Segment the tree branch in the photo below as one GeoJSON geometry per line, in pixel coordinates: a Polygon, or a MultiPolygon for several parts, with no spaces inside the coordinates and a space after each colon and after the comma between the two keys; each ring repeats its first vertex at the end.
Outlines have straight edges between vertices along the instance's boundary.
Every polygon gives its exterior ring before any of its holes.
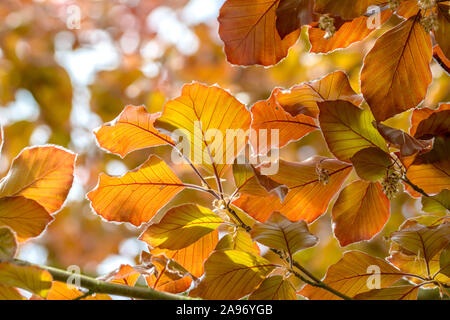
{"type": "Polygon", "coordinates": [[[28,262],[16,259],[11,262],[21,266],[35,266],[47,271],[52,275],[53,280],[63,282],[73,279],[79,280],[80,286],[88,290],[89,293],[98,293],[107,294],[140,299],[155,300],[196,300],[185,296],[162,292],[150,288],[136,287],[132,287],[125,285],[103,281],[84,275],[80,275],[70,272],[52,267],[32,264],[28,262]]]}

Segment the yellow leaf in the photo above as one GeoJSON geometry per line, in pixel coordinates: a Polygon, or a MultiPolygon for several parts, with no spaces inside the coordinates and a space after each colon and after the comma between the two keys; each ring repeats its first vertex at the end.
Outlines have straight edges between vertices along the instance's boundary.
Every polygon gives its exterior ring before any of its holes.
{"type": "Polygon", "coordinates": [[[173,141],[167,136],[158,132],[153,126],[154,121],[160,116],[160,112],[151,114],[147,112],[144,106],[134,106],[128,105],[117,118],[110,123],[105,124],[96,131],[95,134],[98,142],[101,147],[113,153],[118,154],[122,157],[133,151],[150,147],[168,144],[173,144],[173,141]]]}
{"type": "Polygon", "coordinates": [[[14,197],[21,196],[35,201],[47,210],[50,214],[54,213],[61,208],[65,201],[72,184],[76,155],[68,150],[59,147],[49,146],[33,147],[24,149],[13,161],[10,169],[5,177],[0,182],[0,197],[14,197]]]}
{"type": "Polygon", "coordinates": [[[389,210],[390,202],[382,190],[381,185],[377,182],[367,182],[358,180],[345,187],[341,192],[333,207],[332,213],[332,217],[334,224],[334,232],[342,247],[355,242],[372,239],[378,233],[382,230],[389,218],[389,210]]]}
{"type": "Polygon", "coordinates": [[[25,299],[19,292],[16,288],[8,287],[9,286],[0,285],[0,300],[25,300],[25,299]]]}
{"type": "Polygon", "coordinates": [[[20,288],[45,298],[52,284],[52,276],[46,271],[34,266],[20,266],[6,262],[0,263],[0,285],[15,287],[20,288]]]}
{"type": "Polygon", "coordinates": [[[401,23],[384,34],[377,40],[374,46],[366,56],[364,62],[364,66],[361,72],[361,90],[377,121],[383,121],[397,114],[417,106],[425,97],[428,86],[432,80],[430,64],[432,57],[432,50],[431,37],[424,29],[420,23],[420,15],[416,15],[401,23]]]}
{"type": "Polygon", "coordinates": [[[46,227],[53,219],[45,209],[35,201],[21,197],[5,197],[0,199],[0,226],[5,225],[9,227],[16,232],[19,238],[23,240],[40,235],[44,231],[46,227]]]}
{"type": "MultiPolygon", "coordinates": [[[[334,289],[344,294],[349,297],[353,297],[361,293],[371,290],[370,284],[370,279],[379,276],[380,286],[384,288],[390,285],[402,277],[402,273],[397,269],[384,260],[370,256],[360,251],[349,251],[344,254],[343,258],[329,268],[325,277],[322,281],[334,289]]],[[[330,292],[320,288],[307,285],[298,293],[312,300],[334,300],[341,299],[330,292]]]]}
{"type": "Polygon", "coordinates": [[[155,122],[155,127],[162,129],[170,133],[178,129],[182,131],[183,138],[187,140],[190,150],[181,150],[186,152],[191,161],[207,170],[209,174],[221,177],[224,173],[226,168],[231,164],[247,143],[247,131],[250,127],[251,117],[250,112],[236,99],[228,92],[217,86],[207,86],[197,83],[183,85],[181,96],[166,103],[161,116],[155,122]],[[237,136],[229,135],[236,132],[237,136]]]}
{"type": "Polygon", "coordinates": [[[282,276],[273,276],[264,280],[260,287],[249,296],[249,300],[296,300],[296,294],[295,290],[289,281],[284,279],[282,276]]]}
{"type": "Polygon", "coordinates": [[[265,259],[247,252],[232,250],[227,250],[223,251],[214,251],[205,263],[205,276],[198,285],[190,292],[190,296],[208,299],[229,300],[238,299],[254,291],[265,278],[276,266],[265,259]]]}
{"type": "Polygon", "coordinates": [[[257,255],[261,254],[258,246],[252,239],[249,233],[238,228],[234,233],[229,233],[222,237],[216,246],[215,250],[237,250],[251,253],[257,255]]]}
{"type": "Polygon", "coordinates": [[[166,163],[156,156],[152,155],[144,164],[135,170],[127,173],[121,177],[112,177],[104,174],[100,175],[98,186],[87,195],[95,212],[109,221],[129,222],[136,226],[148,221],[179,192],[184,189],[184,185],[166,163]]]}
{"type": "Polygon", "coordinates": [[[348,102],[344,101],[336,101],[332,102],[319,102],[320,114],[319,119],[322,132],[330,150],[339,160],[348,161],[356,152],[369,147],[377,147],[384,151],[388,151],[385,141],[378,131],[372,126],[373,116],[369,110],[363,110],[348,102]]]}
{"type": "Polygon", "coordinates": [[[165,215],[159,223],[150,225],[144,233],[140,236],[140,240],[145,241],[150,247],[157,248],[175,250],[187,247],[209,233],[217,229],[219,225],[223,223],[222,219],[209,209],[195,204],[184,204],[170,209],[165,215]]]}
{"type": "Polygon", "coordinates": [[[253,239],[266,246],[285,251],[291,259],[294,254],[299,251],[316,245],[318,241],[318,238],[310,233],[306,223],[303,221],[291,222],[278,212],[274,212],[268,220],[264,223],[259,222],[254,225],[251,231],[251,235],[253,239]]]}
{"type": "Polygon", "coordinates": [[[219,34],[225,45],[225,51],[229,62],[233,64],[244,65],[260,64],[266,66],[276,64],[287,55],[289,48],[296,42],[299,35],[299,30],[295,30],[291,33],[282,39],[278,33],[276,27],[276,11],[279,4],[280,0],[227,0],[222,7],[218,18],[219,24],[219,34]]]}
{"type": "MultiPolygon", "coordinates": [[[[10,228],[0,226],[0,261],[6,261],[14,258],[17,251],[17,242],[14,234],[11,230],[10,228]]],[[[0,216],[0,220],[1,222],[1,218],[0,216]]]]}

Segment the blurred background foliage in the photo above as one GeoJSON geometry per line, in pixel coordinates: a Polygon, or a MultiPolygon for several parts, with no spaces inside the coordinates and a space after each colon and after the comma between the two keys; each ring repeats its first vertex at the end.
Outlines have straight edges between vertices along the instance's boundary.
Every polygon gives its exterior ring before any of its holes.
{"type": "MultiPolygon", "coordinates": [[[[95,186],[99,172],[118,175],[138,166],[153,152],[170,161],[170,148],[161,147],[136,152],[123,159],[100,150],[96,145],[92,131],[103,123],[113,120],[127,104],[145,105],[150,112],[161,112],[164,102],[179,95],[183,84],[195,81],[211,84],[218,83],[250,107],[256,101],[268,98],[274,87],[289,88],[298,83],[320,78],[335,70],[343,70],[348,73],[353,88],[359,93],[359,76],[364,56],[373,45],[374,39],[400,20],[394,17],[383,27],[366,40],[343,50],[324,55],[310,54],[306,31],[284,60],[270,69],[258,66],[243,68],[227,64],[218,32],[217,15],[224,0],[1,0],[0,4],[0,123],[3,127],[5,140],[0,160],[0,176],[4,175],[13,159],[21,149],[30,145],[53,143],[69,148],[79,154],[74,185],[65,208],[56,217],[43,236],[21,245],[20,258],[64,268],[70,265],[79,265],[84,272],[91,274],[106,274],[124,263],[136,264],[145,245],[136,239],[141,231],[131,226],[106,223],[92,212],[84,194],[95,186]]],[[[312,224],[311,229],[320,239],[319,245],[301,252],[298,259],[320,276],[349,249],[360,249],[377,256],[386,257],[389,247],[383,237],[397,229],[404,219],[421,214],[421,203],[405,194],[401,194],[392,202],[390,220],[381,233],[373,240],[341,248],[333,235],[329,212],[312,224]]],[[[315,131],[296,143],[290,144],[281,151],[282,158],[293,161],[303,160],[315,154],[330,156],[320,131],[315,131]]],[[[434,108],[440,102],[450,100],[450,78],[433,60],[433,82],[422,105],[434,108]]],[[[170,204],[197,201],[207,206],[212,200],[192,191],[183,191],[170,204]]],[[[405,130],[409,127],[410,111],[388,120],[389,124],[405,130]]],[[[175,168],[181,178],[187,181],[197,181],[185,167],[175,168]]],[[[229,175],[228,184],[233,183],[229,175]]]]}

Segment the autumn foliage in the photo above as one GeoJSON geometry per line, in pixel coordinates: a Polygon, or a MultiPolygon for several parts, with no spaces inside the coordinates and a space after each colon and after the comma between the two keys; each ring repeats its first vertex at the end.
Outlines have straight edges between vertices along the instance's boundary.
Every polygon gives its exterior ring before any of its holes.
{"type": "MultiPolygon", "coordinates": [[[[205,299],[295,300],[299,299],[416,300],[422,288],[436,289],[442,298],[448,297],[450,282],[450,104],[441,100],[431,107],[422,106],[433,80],[432,65],[448,73],[450,54],[450,5],[448,1],[292,0],[225,0],[218,16],[218,31],[228,63],[239,66],[273,66],[285,58],[300,37],[307,37],[311,54],[330,54],[368,38],[373,42],[363,60],[359,78],[355,81],[340,69],[286,88],[277,87],[263,99],[246,106],[234,91],[217,84],[204,84],[196,79],[185,84],[156,111],[150,106],[127,104],[114,120],[108,119],[92,133],[102,153],[113,154],[118,160],[144,153],[146,160],[122,175],[99,173],[96,186],[85,194],[91,210],[105,221],[129,225],[139,240],[147,246],[136,265],[123,264],[119,269],[100,279],[106,283],[205,299]],[[305,267],[305,259],[314,260],[316,256],[304,253],[319,245],[323,232],[332,234],[345,252],[337,255],[322,279],[317,272],[305,267]],[[267,173],[274,155],[312,136],[323,144],[325,152],[301,160],[276,158],[276,172],[267,173]],[[371,243],[384,229],[391,218],[398,222],[398,230],[384,234],[387,257],[355,249],[358,243],[371,243]],[[391,211],[398,198],[413,198],[420,202],[413,216],[405,217],[391,211]],[[377,7],[379,27],[371,28],[374,18],[367,9],[377,7]],[[181,203],[173,204],[185,191],[195,195],[181,203]],[[328,229],[316,233],[318,220],[325,221],[328,229]],[[392,20],[397,21],[380,34],[376,29],[392,20]],[[407,128],[396,120],[410,114],[407,128]],[[231,131],[244,133],[242,137],[228,138],[231,131]],[[266,145],[259,133],[269,132],[266,145]],[[375,276],[379,279],[377,287],[370,286],[375,276]],[[180,150],[180,137],[187,143],[180,150]],[[211,129],[218,133],[213,137],[207,133],[211,129]],[[174,153],[182,160],[174,164],[174,153]]],[[[74,178],[76,154],[62,147],[47,145],[24,148],[11,162],[9,170],[0,182],[0,299],[25,299],[17,288],[31,292],[34,298],[55,299],[111,299],[107,292],[87,292],[67,285],[45,268],[15,259],[18,246],[29,239],[38,237],[56,217],[64,205],[74,178]]],[[[9,137],[2,133],[0,144],[9,137]]]]}

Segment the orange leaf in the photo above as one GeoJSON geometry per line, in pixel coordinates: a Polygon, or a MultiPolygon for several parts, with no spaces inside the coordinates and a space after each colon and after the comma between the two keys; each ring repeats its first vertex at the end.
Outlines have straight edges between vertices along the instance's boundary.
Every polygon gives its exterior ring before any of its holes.
{"type": "Polygon", "coordinates": [[[10,228],[0,226],[0,261],[6,261],[14,258],[17,251],[17,249],[18,245],[14,234],[10,228]]]}
{"type": "Polygon", "coordinates": [[[296,300],[296,293],[294,288],[289,281],[284,279],[283,276],[276,275],[265,279],[256,291],[255,291],[249,296],[249,300],[296,300]]]}
{"type": "Polygon", "coordinates": [[[439,105],[439,108],[434,110],[427,108],[415,109],[412,114],[411,119],[411,123],[410,134],[418,138],[430,138],[434,136],[443,136],[450,132],[450,103],[444,103],[439,105]]]}
{"type": "Polygon", "coordinates": [[[277,96],[281,89],[275,89],[268,100],[258,102],[252,106],[251,111],[253,116],[251,128],[253,129],[250,136],[250,141],[256,154],[265,154],[273,148],[281,148],[285,146],[290,142],[298,140],[310,132],[318,128],[313,118],[303,114],[299,114],[294,117],[285,111],[277,101],[277,96]],[[273,130],[278,130],[278,139],[272,140],[272,134],[277,131],[273,130]],[[262,131],[267,134],[262,135],[262,131]]]}
{"type": "Polygon", "coordinates": [[[233,64],[242,65],[248,65],[259,64],[267,66],[275,64],[286,56],[290,47],[296,42],[299,35],[299,30],[294,31],[288,35],[282,40],[276,29],[276,10],[281,0],[227,0],[222,7],[218,18],[219,24],[219,34],[225,45],[225,51],[229,62],[233,64]]]}
{"type": "Polygon", "coordinates": [[[217,229],[224,221],[210,209],[194,204],[185,204],[180,206],[174,207],[167,212],[159,223],[150,225],[145,232],[141,235],[139,239],[146,242],[151,248],[157,248],[175,250],[181,249],[189,246],[207,234],[217,229]]]}
{"type": "Polygon", "coordinates": [[[438,3],[437,9],[438,29],[434,31],[435,38],[439,46],[447,59],[450,59],[450,41],[449,37],[450,31],[450,15],[449,11],[450,9],[450,5],[443,3],[438,3]]]}
{"type": "Polygon", "coordinates": [[[432,56],[431,37],[424,29],[420,23],[420,14],[410,18],[383,34],[376,42],[374,46],[366,56],[361,74],[361,90],[377,121],[382,121],[416,106],[425,98],[428,86],[432,80],[430,64],[432,56]]]}
{"type": "Polygon", "coordinates": [[[209,233],[195,242],[189,246],[185,248],[177,250],[155,249],[151,250],[151,254],[156,255],[164,254],[168,259],[172,259],[182,266],[184,268],[191,274],[196,277],[200,277],[203,273],[203,264],[213,250],[216,246],[218,242],[218,231],[214,230],[213,232],[209,233]]]}
{"type": "MultiPolygon", "coordinates": [[[[368,28],[368,23],[369,17],[363,16],[350,21],[344,21],[331,38],[327,39],[325,37],[325,31],[316,26],[310,26],[308,30],[309,40],[311,44],[310,52],[317,53],[328,53],[340,49],[349,47],[351,45],[364,39],[378,28],[368,28]]],[[[388,10],[381,12],[380,23],[383,24],[392,16],[392,12],[388,10]]]]}
{"type": "Polygon", "coordinates": [[[384,151],[388,151],[385,141],[378,131],[372,126],[373,116],[369,109],[364,110],[359,108],[347,101],[337,100],[339,101],[333,101],[319,102],[320,113],[319,120],[323,135],[331,152],[339,159],[343,161],[349,161],[354,154],[363,149],[370,147],[377,147],[384,151]]]}
{"type": "Polygon", "coordinates": [[[419,9],[417,0],[404,0],[400,2],[400,7],[396,10],[396,14],[407,19],[419,13],[419,9]]]}
{"type": "MultiPolygon", "coordinates": [[[[349,297],[353,297],[361,293],[369,291],[368,280],[374,276],[380,276],[380,287],[386,287],[403,277],[402,273],[393,266],[384,260],[370,256],[360,251],[349,251],[344,253],[343,258],[329,268],[325,277],[322,281],[334,289],[344,294],[349,297]],[[379,271],[370,269],[370,267],[377,266],[379,271]]],[[[334,300],[341,299],[330,292],[320,288],[307,285],[298,293],[312,300],[334,300]]]]}
{"type": "Polygon", "coordinates": [[[45,209],[35,201],[21,197],[5,197],[0,199],[0,226],[5,225],[9,227],[16,232],[19,238],[23,240],[33,237],[36,237],[42,233],[46,227],[53,219],[45,209]]]}
{"type": "Polygon", "coordinates": [[[24,149],[13,161],[10,169],[8,173],[0,182],[0,197],[14,197],[21,196],[35,201],[47,210],[50,214],[54,213],[61,208],[65,201],[73,182],[73,175],[76,156],[75,154],[63,148],[51,146],[45,146],[41,147],[33,147],[24,149]]]}
{"type": "Polygon", "coordinates": [[[388,1],[384,0],[342,0],[338,1],[332,0],[316,0],[315,2],[316,4],[314,10],[319,13],[326,14],[336,15],[348,20],[358,17],[365,14],[369,6],[376,5],[383,5],[388,1]]]}
{"type": "Polygon", "coordinates": [[[359,294],[354,297],[355,300],[417,300],[418,291],[420,286],[410,285],[405,285],[403,286],[399,286],[387,288],[379,289],[374,289],[370,291],[359,294]]]}
{"type": "Polygon", "coordinates": [[[140,275],[141,274],[137,271],[131,266],[127,264],[123,265],[121,265],[118,271],[113,274],[110,280],[110,281],[114,283],[121,284],[129,286],[134,286],[138,279],[140,275]]]}
{"type": "Polygon", "coordinates": [[[136,226],[148,221],[179,192],[184,189],[184,185],[165,162],[156,156],[152,155],[144,164],[133,171],[127,173],[121,177],[112,177],[101,173],[97,187],[87,195],[95,212],[100,215],[108,221],[129,222],[136,226]]]}
{"type": "MultiPolygon", "coordinates": [[[[57,281],[54,281],[50,290],[47,296],[47,300],[73,300],[83,295],[81,291],[74,287],[70,287],[65,283],[57,281]]],[[[110,296],[103,294],[95,294],[82,299],[83,300],[111,300],[110,296]]]]}
{"type": "Polygon", "coordinates": [[[183,85],[181,96],[166,103],[163,110],[162,116],[155,121],[155,126],[169,132],[179,129],[183,130],[184,138],[188,138],[189,154],[191,162],[201,166],[211,174],[222,176],[225,170],[234,160],[247,143],[247,131],[250,127],[251,115],[244,105],[223,89],[217,86],[207,86],[197,83],[183,85]],[[242,139],[238,136],[230,137],[229,133],[234,130],[243,134],[242,139]],[[213,135],[208,137],[209,132],[213,135]],[[236,141],[236,148],[233,142],[236,141]]]}
{"type": "Polygon", "coordinates": [[[341,246],[345,246],[355,242],[372,239],[378,233],[382,230],[389,218],[389,210],[390,202],[382,190],[381,185],[377,182],[367,182],[358,180],[345,187],[341,192],[332,210],[332,217],[334,224],[334,232],[341,246]]]}
{"type": "Polygon", "coordinates": [[[355,92],[350,85],[348,78],[345,72],[341,71],[337,71],[327,75],[321,79],[314,81],[304,83],[293,87],[287,91],[280,91],[276,93],[276,99],[283,109],[295,117],[299,114],[304,114],[315,118],[319,115],[318,102],[337,100],[345,100],[359,106],[363,101],[362,97],[355,92]]]}
{"type": "Polygon", "coordinates": [[[128,105],[116,119],[109,123],[105,124],[96,131],[95,134],[98,142],[101,147],[113,153],[118,154],[122,157],[133,151],[159,145],[169,144],[173,144],[172,140],[167,136],[158,132],[152,125],[160,115],[160,113],[151,114],[147,112],[144,106],[134,106],[128,105]]]}
{"type": "Polygon", "coordinates": [[[433,149],[426,153],[419,155],[414,160],[407,168],[406,174],[410,181],[424,190],[427,194],[437,194],[443,189],[448,189],[450,185],[450,157],[448,151],[450,147],[450,138],[438,136],[434,138],[433,149]]]}
{"type": "Polygon", "coordinates": [[[6,262],[0,263],[0,285],[15,287],[20,288],[45,298],[52,284],[52,277],[49,272],[34,266],[21,266],[6,262]]]}
{"type": "Polygon", "coordinates": [[[279,168],[279,173],[270,177],[275,181],[288,187],[289,191],[282,204],[276,195],[270,195],[265,197],[261,197],[248,195],[242,195],[232,203],[240,208],[258,221],[265,222],[269,218],[273,211],[278,211],[291,221],[303,220],[308,223],[313,221],[326,212],[329,203],[333,197],[338,191],[349,174],[352,170],[352,166],[340,161],[317,156],[298,163],[288,162],[280,159],[279,168]],[[318,171],[322,172],[320,175],[318,171]]]}
{"type": "Polygon", "coordinates": [[[265,259],[247,252],[232,250],[227,250],[223,251],[214,251],[205,263],[205,276],[198,285],[189,294],[194,297],[201,297],[205,299],[231,300],[240,298],[255,290],[258,286],[273,269],[275,266],[265,259]]]}
{"type": "MultiPolygon", "coordinates": [[[[151,264],[156,270],[151,275],[145,276],[146,281],[149,287],[157,290],[166,292],[175,293],[185,292],[191,286],[192,279],[189,275],[185,276],[185,275],[181,273],[171,269],[171,261],[167,259],[164,255],[157,255],[145,259],[149,259],[151,264]]],[[[144,251],[143,254],[144,257],[144,251]]]]}

